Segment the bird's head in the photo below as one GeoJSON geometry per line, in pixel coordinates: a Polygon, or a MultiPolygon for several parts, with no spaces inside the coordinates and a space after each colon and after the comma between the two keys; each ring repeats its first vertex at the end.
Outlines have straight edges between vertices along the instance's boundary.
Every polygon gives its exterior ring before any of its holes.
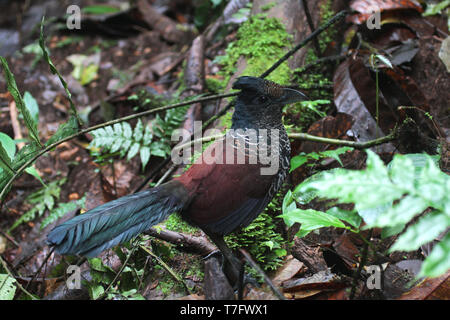
{"type": "MultiPolygon", "coordinates": [[[[237,79],[233,85],[233,89],[237,89],[241,90],[236,101],[235,112],[233,119],[233,123],[240,122],[252,122],[258,126],[266,124],[270,126],[281,122],[282,109],[284,105],[300,101],[307,100],[307,97],[299,91],[291,88],[282,86],[274,82],[262,78],[246,76],[237,79]]],[[[239,128],[244,125],[238,124],[239,128]]]]}

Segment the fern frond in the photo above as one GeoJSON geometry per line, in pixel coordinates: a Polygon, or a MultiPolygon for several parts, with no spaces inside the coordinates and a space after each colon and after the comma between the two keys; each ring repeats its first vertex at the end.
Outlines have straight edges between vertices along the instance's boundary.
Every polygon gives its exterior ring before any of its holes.
{"type": "Polygon", "coordinates": [[[127,121],[103,128],[98,129],[92,132],[93,139],[90,144],[90,148],[97,148],[101,149],[101,153],[114,153],[119,152],[121,157],[125,157],[129,160],[139,154],[143,168],[144,170],[151,156],[165,157],[171,154],[171,135],[173,131],[179,127],[184,120],[186,112],[189,106],[173,109],[167,110],[163,118],[157,114],[150,124],[144,126],[140,118],[133,130],[131,126],[127,121]]]}

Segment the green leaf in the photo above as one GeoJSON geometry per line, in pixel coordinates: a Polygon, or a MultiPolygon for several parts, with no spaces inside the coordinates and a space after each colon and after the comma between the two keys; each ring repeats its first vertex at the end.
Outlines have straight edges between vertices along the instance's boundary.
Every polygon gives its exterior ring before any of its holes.
{"type": "Polygon", "coordinates": [[[381,227],[392,226],[401,224],[405,224],[417,215],[424,211],[429,205],[429,204],[426,200],[421,198],[408,195],[400,200],[400,202],[390,207],[379,215],[374,222],[370,224],[370,227],[376,226],[381,227]]]}
{"type": "Polygon", "coordinates": [[[91,6],[86,6],[81,9],[82,12],[84,13],[97,15],[101,15],[105,14],[112,13],[120,12],[120,9],[116,7],[108,5],[89,5],[91,6]]]}
{"type": "Polygon", "coordinates": [[[4,71],[7,87],[9,91],[13,97],[15,102],[18,109],[21,113],[24,119],[25,124],[29,132],[30,137],[35,141],[40,144],[39,136],[37,128],[37,122],[34,121],[32,116],[29,111],[26,107],[23,99],[17,86],[14,76],[11,72],[9,68],[8,64],[5,58],[0,57],[0,61],[2,65],[4,71]]]}
{"type": "Polygon", "coordinates": [[[343,147],[333,150],[328,150],[317,153],[323,158],[332,158],[336,160],[342,167],[343,165],[343,164],[339,156],[346,153],[347,152],[353,150],[353,148],[349,147],[343,147]]]}
{"type": "Polygon", "coordinates": [[[437,277],[447,272],[450,268],[450,233],[448,233],[433,249],[430,254],[425,260],[422,265],[422,267],[418,277],[426,276],[431,277],[437,277]]]}
{"type": "Polygon", "coordinates": [[[46,185],[39,174],[35,167],[31,166],[27,168],[26,167],[25,172],[26,172],[34,177],[38,180],[39,180],[42,185],[45,186],[47,186],[46,185]]]}
{"type": "Polygon", "coordinates": [[[142,166],[142,170],[144,170],[150,158],[151,152],[150,153],[150,148],[146,146],[142,146],[140,150],[140,155],[142,166]]]}
{"type": "Polygon", "coordinates": [[[387,66],[392,69],[393,68],[392,64],[387,57],[384,56],[380,54],[376,54],[376,58],[386,65],[387,66]]]}
{"type": "Polygon", "coordinates": [[[36,216],[42,216],[46,209],[51,211],[54,207],[55,199],[58,200],[60,195],[61,186],[65,183],[66,179],[65,178],[50,182],[47,187],[42,188],[35,192],[29,195],[26,200],[29,204],[33,204],[32,208],[15,221],[13,225],[9,228],[8,232],[10,232],[14,229],[21,224],[32,220],[36,218],[36,216]]]}
{"type": "Polygon", "coordinates": [[[89,285],[89,292],[92,299],[95,300],[101,297],[104,293],[104,289],[102,285],[98,284],[91,284],[93,285],[89,285]]]}
{"type": "Polygon", "coordinates": [[[11,173],[15,172],[13,168],[12,161],[14,157],[16,151],[16,147],[13,139],[12,139],[7,135],[3,133],[0,132],[0,173],[3,167],[6,170],[11,173]]]}
{"type": "Polygon", "coordinates": [[[427,7],[425,13],[424,11],[423,16],[427,16],[439,14],[447,7],[450,5],[450,0],[443,0],[445,1],[441,1],[435,4],[429,3],[427,3],[427,7]]]}
{"type": "Polygon", "coordinates": [[[66,122],[60,125],[54,135],[47,141],[45,145],[48,146],[63,139],[68,137],[77,133],[79,128],[77,118],[74,116],[70,116],[69,120],[66,122]]]}
{"type": "Polygon", "coordinates": [[[134,130],[133,137],[136,142],[140,142],[142,140],[143,136],[143,129],[144,131],[143,125],[141,120],[140,118],[137,122],[137,123],[134,130]]]}
{"type": "Polygon", "coordinates": [[[37,125],[39,121],[39,107],[37,102],[31,94],[27,91],[24,93],[24,97],[23,97],[25,105],[29,112],[33,120],[36,124],[37,125]]]}
{"type": "Polygon", "coordinates": [[[356,211],[352,211],[344,210],[340,208],[336,207],[333,207],[326,211],[326,213],[331,215],[335,217],[348,223],[354,227],[358,229],[362,221],[361,217],[360,217],[356,211]]]}
{"type": "Polygon", "coordinates": [[[84,198],[78,200],[65,203],[60,203],[56,209],[52,210],[48,216],[44,219],[43,220],[40,227],[41,230],[58,219],[63,217],[66,214],[77,209],[78,208],[83,207],[85,202],[86,197],[82,197],[84,198]]]}
{"type": "Polygon", "coordinates": [[[81,125],[81,121],[79,117],[75,106],[72,99],[72,96],[69,90],[66,82],[54,65],[50,59],[47,49],[45,45],[44,32],[44,25],[45,17],[43,16],[41,21],[40,30],[40,35],[39,44],[43,53],[44,58],[48,65],[52,73],[57,75],[66,92],[70,105],[71,111],[73,116],[75,116],[79,125],[81,125]]]}
{"type": "Polygon", "coordinates": [[[135,142],[137,143],[133,143],[133,144],[130,148],[127,156],[127,160],[129,160],[135,156],[139,151],[140,147],[139,143],[135,142]]]}
{"type": "Polygon", "coordinates": [[[280,216],[284,219],[288,219],[290,221],[297,222],[301,224],[300,230],[303,232],[307,231],[310,232],[310,231],[324,227],[331,227],[346,228],[344,223],[334,216],[324,212],[311,209],[304,210],[300,209],[296,209],[290,211],[280,216]]]}
{"type": "Polygon", "coordinates": [[[0,274],[0,300],[13,300],[16,291],[16,287],[15,284],[16,280],[8,275],[9,274],[0,274]]]}
{"type": "Polygon", "coordinates": [[[303,155],[302,154],[295,156],[292,159],[291,157],[290,168],[290,172],[294,171],[296,169],[304,164],[309,160],[307,155],[303,155]]]}
{"type": "Polygon", "coordinates": [[[439,234],[447,229],[450,225],[450,217],[436,212],[433,212],[428,214],[423,217],[416,223],[408,228],[405,233],[402,234],[391,248],[389,251],[391,252],[396,251],[411,251],[415,250],[422,245],[431,241],[436,238],[439,234]]]}

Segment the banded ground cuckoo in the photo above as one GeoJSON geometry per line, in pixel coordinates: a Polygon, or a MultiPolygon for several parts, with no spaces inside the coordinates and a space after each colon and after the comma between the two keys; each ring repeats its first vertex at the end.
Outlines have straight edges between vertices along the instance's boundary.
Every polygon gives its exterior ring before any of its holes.
{"type": "Polygon", "coordinates": [[[224,257],[231,265],[235,280],[239,274],[240,264],[223,240],[223,236],[237,229],[249,225],[267,205],[282,185],[288,173],[290,156],[290,145],[286,131],[282,123],[282,109],[284,105],[305,99],[305,96],[300,92],[261,78],[251,77],[239,77],[232,87],[240,90],[235,102],[235,109],[232,119],[232,126],[226,136],[226,144],[223,139],[212,143],[184,174],[160,186],[111,201],[75,217],[54,228],[48,235],[47,240],[48,244],[54,246],[57,253],[67,255],[96,256],[103,251],[116,245],[127,241],[166,219],[171,213],[178,212],[188,222],[201,228],[218,247],[224,257]],[[265,165],[255,153],[264,149],[278,165],[274,171],[263,175],[262,169],[265,165]],[[256,132],[257,139],[250,139],[248,132],[256,132]],[[216,161],[206,160],[206,154],[213,156],[216,161]],[[267,139],[260,139],[265,128],[267,139]],[[255,161],[250,161],[253,154],[255,161]]]}

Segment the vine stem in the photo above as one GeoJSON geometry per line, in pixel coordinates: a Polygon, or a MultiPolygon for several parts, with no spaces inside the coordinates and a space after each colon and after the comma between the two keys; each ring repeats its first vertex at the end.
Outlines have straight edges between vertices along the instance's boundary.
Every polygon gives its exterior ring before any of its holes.
{"type": "MultiPolygon", "coordinates": [[[[355,149],[364,149],[369,148],[395,140],[397,137],[397,130],[395,130],[386,136],[364,142],[352,141],[336,139],[320,137],[304,133],[291,133],[287,136],[292,139],[308,141],[335,145],[352,147],[355,149]]],[[[180,145],[175,146],[174,151],[181,150],[194,144],[198,142],[202,143],[207,142],[218,139],[224,138],[226,134],[220,134],[218,135],[212,135],[204,137],[189,141],[180,145]]]]}
{"type": "MultiPolygon", "coordinates": [[[[15,283],[19,289],[23,292],[33,300],[39,300],[35,297],[28,291],[16,280],[15,283]]],[[[8,268],[6,263],[0,255],[0,262],[7,273],[11,278],[16,279],[8,268]]]]}
{"type": "Polygon", "coordinates": [[[18,169],[10,179],[3,189],[0,194],[1,203],[0,208],[1,211],[3,204],[4,196],[14,180],[29,166],[37,159],[41,156],[57,146],[65,142],[87,133],[91,131],[106,127],[120,122],[127,121],[155,113],[196,103],[200,103],[208,101],[213,100],[235,96],[239,93],[236,92],[230,93],[210,96],[193,100],[165,106],[145,111],[120,118],[116,119],[97,125],[81,130],[74,134],[64,138],[46,147],[41,150],[33,157],[18,169]]]}
{"type": "Polygon", "coordinates": [[[142,245],[140,245],[140,248],[150,255],[155,259],[156,259],[159,264],[166,269],[169,273],[174,279],[182,284],[187,294],[191,294],[191,291],[183,280],[183,279],[178,276],[163,260],[146,247],[142,245]]]}

